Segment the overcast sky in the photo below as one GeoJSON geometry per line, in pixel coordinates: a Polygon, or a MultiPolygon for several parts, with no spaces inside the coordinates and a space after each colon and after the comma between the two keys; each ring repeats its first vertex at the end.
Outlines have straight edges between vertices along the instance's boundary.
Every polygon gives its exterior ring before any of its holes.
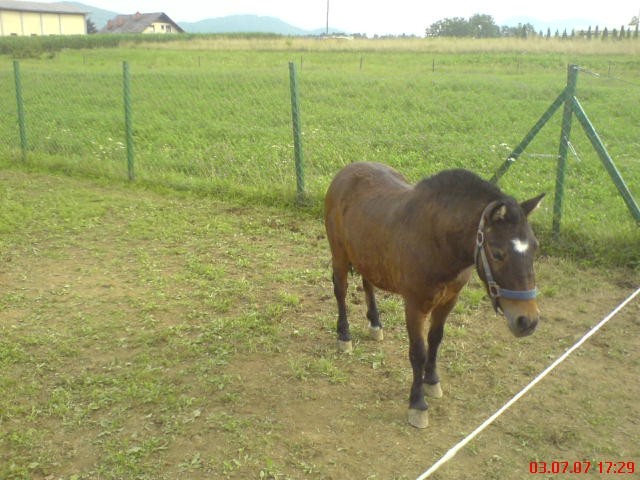
{"type": "MultiPolygon", "coordinates": [[[[488,0],[481,2],[473,0],[329,0],[329,22],[331,27],[353,33],[382,34],[412,34],[423,35],[426,28],[440,19],[459,16],[467,18],[477,13],[490,14],[498,25],[513,25],[510,21],[525,18],[540,20],[533,25],[540,30],[559,21],[574,20],[567,28],[581,28],[593,25],[617,27],[628,24],[632,17],[640,13],[640,0],[607,0],[603,1],[575,0],[532,0],[524,2],[516,0],[488,0]]],[[[324,28],[326,21],[327,0],[110,0],[78,0],[83,3],[118,13],[153,12],[164,12],[175,21],[194,21],[236,14],[252,14],[277,17],[295,26],[306,29],[324,28]]]]}

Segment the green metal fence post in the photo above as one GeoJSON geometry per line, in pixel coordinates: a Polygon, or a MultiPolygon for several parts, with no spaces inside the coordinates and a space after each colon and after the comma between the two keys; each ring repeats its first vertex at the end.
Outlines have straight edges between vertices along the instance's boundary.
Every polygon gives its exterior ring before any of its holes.
{"type": "Polygon", "coordinates": [[[127,157],[128,177],[131,181],[135,179],[134,168],[134,152],[133,129],[132,113],[131,90],[131,85],[130,72],[128,62],[124,61],[123,64],[123,92],[124,102],[125,124],[126,145],[127,151],[127,157]]]}
{"type": "Polygon", "coordinates": [[[554,114],[563,102],[566,94],[562,92],[545,112],[531,130],[527,134],[516,148],[509,155],[490,180],[491,183],[497,183],[500,179],[507,171],[512,164],[519,158],[529,144],[545,125],[554,114]]]}
{"type": "Polygon", "coordinates": [[[564,195],[564,183],[566,171],[567,157],[571,131],[573,110],[573,98],[575,97],[578,71],[578,66],[574,65],[568,65],[567,86],[564,92],[564,109],[559,150],[553,216],[553,236],[559,236],[562,213],[562,207],[564,195]]]}
{"type": "Polygon", "coordinates": [[[21,144],[22,160],[27,161],[27,150],[28,146],[27,141],[26,127],[24,103],[22,92],[22,86],[19,61],[15,60],[13,62],[16,95],[18,119],[20,140],[21,144]]]}
{"type": "Polygon", "coordinates": [[[304,172],[302,140],[302,132],[300,115],[297,76],[295,63],[289,62],[290,83],[292,118],[295,162],[297,200],[300,201],[304,200],[305,193],[304,172]]]}
{"type": "Polygon", "coordinates": [[[577,98],[573,98],[573,107],[575,115],[582,126],[593,147],[598,154],[605,168],[609,174],[628,208],[632,216],[636,222],[640,223],[640,208],[636,202],[609,154],[604,145],[577,98]]]}

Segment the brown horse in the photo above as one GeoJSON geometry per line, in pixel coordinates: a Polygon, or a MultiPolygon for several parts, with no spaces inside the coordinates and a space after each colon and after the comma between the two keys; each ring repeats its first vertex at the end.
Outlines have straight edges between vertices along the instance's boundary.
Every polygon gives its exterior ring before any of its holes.
{"type": "Polygon", "coordinates": [[[341,351],[351,351],[352,347],[345,302],[348,272],[352,268],[361,273],[372,337],[381,340],[383,336],[374,294],[374,286],[403,296],[410,347],[409,351],[413,374],[409,405],[409,422],[420,429],[428,425],[426,396],[442,397],[436,366],[437,351],[443,336],[445,320],[456,303],[460,291],[470,278],[474,265],[486,287],[495,310],[504,314],[515,337],[529,335],[535,330],[539,317],[537,305],[533,261],[537,241],[527,221],[527,215],[537,207],[544,194],[520,204],[492,184],[465,170],[448,170],[427,178],[412,186],[396,171],[385,165],[370,163],[354,163],[341,170],[332,181],[325,198],[325,225],[332,255],[333,283],[338,306],[338,346],[341,351]],[[424,327],[429,313],[431,320],[425,348],[424,327]]]}

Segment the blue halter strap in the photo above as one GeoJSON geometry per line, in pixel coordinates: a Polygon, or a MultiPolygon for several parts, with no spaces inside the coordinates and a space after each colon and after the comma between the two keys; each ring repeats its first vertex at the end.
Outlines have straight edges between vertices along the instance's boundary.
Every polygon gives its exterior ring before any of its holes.
{"type": "Polygon", "coordinates": [[[478,267],[478,256],[479,256],[493,307],[496,313],[503,313],[499,303],[499,298],[515,300],[530,300],[536,298],[538,292],[536,288],[529,290],[511,290],[500,287],[494,279],[487,257],[486,252],[487,246],[484,233],[486,216],[499,204],[499,201],[493,201],[483,210],[477,232],[476,247],[474,255],[474,262],[478,267]]]}

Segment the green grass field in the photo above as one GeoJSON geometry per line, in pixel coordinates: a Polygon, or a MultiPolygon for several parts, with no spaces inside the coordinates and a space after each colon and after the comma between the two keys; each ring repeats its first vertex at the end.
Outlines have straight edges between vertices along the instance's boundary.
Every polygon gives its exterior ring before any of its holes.
{"type": "MultiPolygon", "coordinates": [[[[440,361],[445,398],[431,402],[430,427],[422,433],[406,425],[406,399],[410,378],[402,302],[382,293],[379,301],[386,330],[384,343],[372,343],[366,336],[363,299],[355,276],[350,285],[349,305],[356,349],[348,358],[334,353],[335,308],[330,279],[329,254],[319,213],[322,194],[340,166],[362,159],[389,163],[413,181],[444,168],[466,167],[489,178],[565,85],[567,62],[601,74],[580,73],[577,94],[636,198],[640,197],[637,126],[640,85],[636,42],[595,43],[331,42],[270,38],[195,38],[183,42],[126,44],[116,48],[69,49],[20,60],[29,145],[27,162],[22,162],[15,116],[0,118],[0,479],[260,479],[415,478],[452,445],[484,420],[640,284],[640,232],[575,121],[569,165],[563,231],[557,242],[550,237],[552,198],[532,218],[543,249],[536,265],[543,322],[534,336],[516,341],[493,312],[477,279],[472,280],[447,325],[440,361]],[[300,79],[307,193],[307,205],[296,206],[287,62],[297,63],[300,79]],[[127,181],[121,79],[124,58],[132,67],[136,182],[127,181]]],[[[640,431],[637,426],[639,309],[637,300],[433,478],[526,478],[531,461],[593,462],[588,478],[598,478],[597,462],[633,461],[640,470],[640,431]]],[[[501,181],[503,189],[521,199],[545,191],[552,197],[560,127],[559,113],[501,181]]],[[[11,57],[0,62],[2,84],[13,86],[11,57]]],[[[12,87],[0,90],[0,103],[13,113],[15,98],[12,87]]]]}

